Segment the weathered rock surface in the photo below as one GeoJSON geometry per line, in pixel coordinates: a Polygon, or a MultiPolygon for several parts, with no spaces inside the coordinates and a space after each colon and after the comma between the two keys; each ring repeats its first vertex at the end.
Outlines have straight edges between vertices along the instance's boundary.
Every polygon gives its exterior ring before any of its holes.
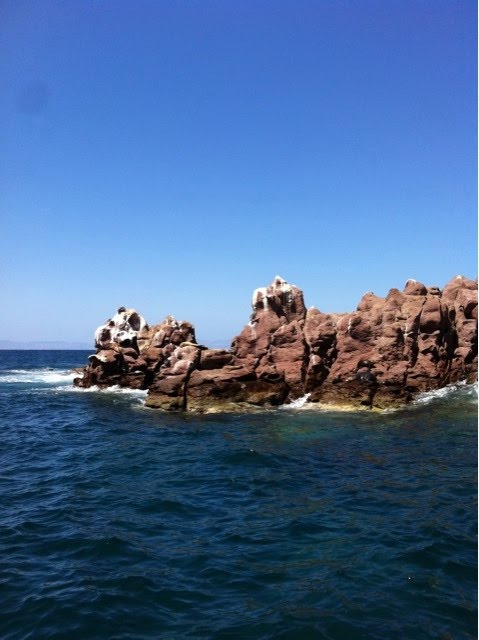
{"type": "MultiPolygon", "coordinates": [[[[84,368],[82,378],[76,378],[73,384],[86,388],[96,385],[101,388],[116,385],[137,389],[145,389],[151,386],[160,368],[170,372],[181,358],[181,345],[196,344],[193,324],[186,322],[178,322],[171,316],[167,316],[162,323],[149,327],[143,318],[133,309],[120,307],[115,315],[98,328],[95,333],[95,345],[97,352],[89,358],[90,364],[84,368]]],[[[176,375],[183,365],[178,365],[174,371],[176,375]]]]}
{"type": "Polygon", "coordinates": [[[277,276],[269,287],[257,289],[253,294],[251,319],[240,334],[232,340],[231,349],[209,349],[196,343],[194,325],[167,316],[161,324],[150,327],[136,310],[122,308],[95,332],[96,352],[74,383],[81,387],[118,385],[138,389],[148,389],[146,405],[167,410],[204,412],[241,410],[281,405],[307,395],[310,403],[386,408],[407,403],[419,392],[433,390],[458,381],[473,382],[477,376],[477,282],[457,275],[442,290],[409,280],[402,291],[391,289],[385,299],[366,292],[353,313],[324,313],[314,308],[306,310],[302,291],[277,276]]]}

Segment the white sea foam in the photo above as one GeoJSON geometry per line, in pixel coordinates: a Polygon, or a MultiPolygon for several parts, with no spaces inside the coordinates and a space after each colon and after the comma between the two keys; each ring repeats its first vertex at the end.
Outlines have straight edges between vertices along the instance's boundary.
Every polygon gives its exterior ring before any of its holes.
{"type": "Polygon", "coordinates": [[[67,370],[57,370],[44,368],[30,370],[22,369],[13,369],[0,372],[0,383],[23,384],[59,384],[63,383],[64,385],[71,384],[74,378],[78,377],[78,373],[67,370]]]}
{"type": "Polygon", "coordinates": [[[281,409],[289,410],[292,409],[299,409],[303,407],[307,402],[309,398],[311,395],[311,393],[308,393],[303,396],[295,400],[288,404],[281,405],[281,409]]]}
{"type": "Polygon", "coordinates": [[[88,388],[72,387],[66,390],[64,386],[56,387],[56,390],[67,391],[82,393],[94,393],[106,395],[111,394],[122,394],[144,398],[147,394],[147,390],[143,390],[127,388],[116,385],[110,387],[104,388],[100,388],[97,386],[93,386],[88,388]]]}
{"type": "Polygon", "coordinates": [[[137,403],[144,404],[145,399],[147,394],[147,390],[143,390],[124,388],[117,385],[101,389],[97,386],[93,386],[87,389],[80,388],[73,385],[73,379],[81,375],[77,371],[53,369],[45,367],[36,369],[11,369],[0,372],[0,384],[18,384],[27,386],[23,389],[23,393],[53,393],[57,394],[74,393],[91,393],[101,395],[113,395],[128,396],[137,403]]]}
{"type": "Polygon", "coordinates": [[[449,398],[458,392],[464,393],[468,397],[473,398],[477,398],[478,392],[478,386],[477,382],[474,384],[468,384],[465,382],[459,382],[461,383],[452,384],[442,388],[433,391],[420,393],[414,400],[412,404],[419,405],[427,404],[436,400],[449,398]]]}
{"type": "Polygon", "coordinates": [[[92,394],[101,397],[105,397],[113,399],[116,397],[122,397],[131,401],[131,405],[137,407],[144,407],[147,394],[147,390],[142,390],[126,388],[116,385],[102,389],[96,386],[85,388],[75,387],[77,386],[69,385],[62,385],[54,387],[49,387],[47,391],[62,394],[92,394]]]}

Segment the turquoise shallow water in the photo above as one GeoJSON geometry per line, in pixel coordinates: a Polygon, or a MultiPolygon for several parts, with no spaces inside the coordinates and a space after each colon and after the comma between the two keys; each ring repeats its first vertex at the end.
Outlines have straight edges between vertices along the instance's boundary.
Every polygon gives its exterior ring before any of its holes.
{"type": "Polygon", "coordinates": [[[16,352],[0,352],[0,637],[5,640],[48,639],[323,639],[463,639],[476,637],[477,603],[477,394],[472,387],[459,387],[428,397],[406,410],[383,414],[280,410],[263,414],[194,417],[164,414],[144,408],[142,392],[74,390],[69,368],[85,363],[87,352],[16,352]]]}

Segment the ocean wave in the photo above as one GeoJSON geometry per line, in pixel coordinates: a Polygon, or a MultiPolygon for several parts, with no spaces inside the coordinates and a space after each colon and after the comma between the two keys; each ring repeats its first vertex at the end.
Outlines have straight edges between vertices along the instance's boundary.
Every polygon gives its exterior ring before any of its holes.
{"type": "Polygon", "coordinates": [[[27,369],[15,368],[0,371],[0,385],[9,386],[13,390],[17,384],[22,394],[67,394],[74,393],[79,394],[88,393],[111,397],[120,396],[128,397],[136,404],[144,405],[147,390],[124,388],[117,385],[101,389],[97,386],[93,386],[87,389],[80,388],[73,385],[73,380],[80,375],[78,371],[67,369],[56,369],[49,367],[27,369]]]}
{"type": "Polygon", "coordinates": [[[438,400],[451,399],[454,397],[459,396],[472,399],[473,400],[477,400],[478,394],[478,383],[468,384],[464,381],[459,383],[451,384],[445,387],[433,391],[425,392],[418,394],[412,403],[414,405],[424,405],[438,400]]]}
{"type": "Polygon", "coordinates": [[[290,403],[281,405],[279,408],[283,410],[299,409],[305,406],[305,405],[308,401],[310,396],[311,396],[311,393],[306,393],[306,394],[299,398],[298,398],[290,403]]]}
{"type": "Polygon", "coordinates": [[[96,393],[105,395],[112,394],[123,394],[132,396],[136,396],[142,398],[146,397],[148,390],[133,389],[124,387],[120,387],[119,385],[114,385],[106,388],[99,388],[98,386],[94,386],[87,388],[76,387],[72,386],[73,387],[67,389],[63,386],[57,388],[57,390],[73,392],[80,393],[96,393]]]}
{"type": "Polygon", "coordinates": [[[11,369],[0,372],[0,384],[45,384],[50,385],[63,383],[64,385],[71,384],[74,378],[78,377],[78,373],[70,370],[57,370],[49,368],[41,368],[39,369],[11,369]]]}

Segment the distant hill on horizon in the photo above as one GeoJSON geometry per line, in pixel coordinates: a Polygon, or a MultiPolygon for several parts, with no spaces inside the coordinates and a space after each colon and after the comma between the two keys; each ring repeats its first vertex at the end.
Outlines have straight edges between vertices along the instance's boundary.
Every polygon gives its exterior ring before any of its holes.
{"type": "Polygon", "coordinates": [[[52,341],[20,341],[0,340],[0,350],[89,350],[94,351],[94,345],[82,342],[52,341]]]}
{"type": "MultiPolygon", "coordinates": [[[[95,348],[93,344],[89,344],[85,342],[51,341],[20,341],[0,340],[0,350],[85,350],[94,352],[95,348]]],[[[231,340],[223,339],[208,342],[208,348],[229,348],[231,340]]]]}

